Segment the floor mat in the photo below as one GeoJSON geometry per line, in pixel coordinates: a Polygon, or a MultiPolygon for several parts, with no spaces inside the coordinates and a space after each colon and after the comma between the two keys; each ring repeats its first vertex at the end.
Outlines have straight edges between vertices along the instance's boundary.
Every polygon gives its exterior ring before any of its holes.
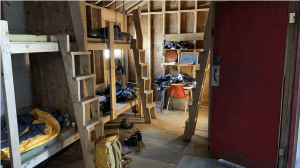
{"type": "Polygon", "coordinates": [[[178,168],[213,168],[241,168],[243,167],[227,162],[226,163],[222,161],[223,162],[216,160],[218,159],[210,159],[197,157],[189,156],[188,156],[184,155],[177,167],[178,168]]]}

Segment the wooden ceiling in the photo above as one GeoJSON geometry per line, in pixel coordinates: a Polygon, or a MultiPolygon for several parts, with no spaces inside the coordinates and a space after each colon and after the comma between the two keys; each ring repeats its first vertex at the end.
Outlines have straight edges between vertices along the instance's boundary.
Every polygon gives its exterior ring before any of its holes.
{"type": "Polygon", "coordinates": [[[144,5],[148,0],[114,0],[113,1],[109,0],[99,0],[97,1],[87,1],[87,3],[93,4],[98,6],[107,8],[113,10],[117,10],[117,12],[121,12],[122,13],[124,9],[125,11],[123,12],[128,13],[132,12],[133,9],[137,9],[140,6],[144,5]]]}

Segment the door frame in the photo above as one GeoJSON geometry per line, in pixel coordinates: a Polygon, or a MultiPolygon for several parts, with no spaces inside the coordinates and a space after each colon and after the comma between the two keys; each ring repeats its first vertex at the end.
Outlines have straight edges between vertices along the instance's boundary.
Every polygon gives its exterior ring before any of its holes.
{"type": "MultiPolygon", "coordinates": [[[[292,112],[294,88],[296,67],[296,63],[298,42],[299,27],[300,7],[300,2],[294,1],[290,1],[288,8],[288,13],[296,13],[296,23],[294,24],[287,23],[287,31],[285,52],[284,67],[284,74],[282,82],[282,91],[280,116],[279,131],[278,154],[277,152],[278,157],[277,168],[285,168],[293,164],[294,168],[295,159],[293,159],[293,162],[288,164],[288,158],[295,157],[293,153],[289,152],[290,134],[292,119],[295,120],[297,126],[293,130],[298,133],[295,133],[295,136],[298,136],[299,123],[300,111],[300,85],[299,88],[299,98],[297,102],[297,110],[295,111],[296,115],[292,118],[292,112]],[[279,149],[283,149],[283,154],[279,156],[279,149]]],[[[214,30],[215,12],[215,8],[216,4],[220,2],[211,1],[212,8],[211,35],[211,54],[210,65],[212,65],[213,57],[213,49],[214,35],[213,37],[214,30]]],[[[210,131],[211,129],[211,94],[212,86],[210,77],[209,82],[209,119],[208,134],[209,140],[211,137],[210,131]]],[[[290,150],[293,150],[298,147],[295,141],[293,148],[290,150]]],[[[210,70],[210,74],[212,74],[212,67],[210,70]]],[[[298,137],[294,137],[296,139],[298,140],[298,137]]]]}

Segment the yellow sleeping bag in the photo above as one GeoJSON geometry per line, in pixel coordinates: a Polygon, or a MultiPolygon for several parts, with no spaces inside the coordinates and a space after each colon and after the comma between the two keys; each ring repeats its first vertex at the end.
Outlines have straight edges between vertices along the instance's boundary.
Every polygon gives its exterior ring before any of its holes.
{"type": "MultiPolygon", "coordinates": [[[[36,124],[45,123],[46,129],[45,127],[44,133],[28,139],[23,141],[19,144],[20,148],[20,153],[22,153],[32,149],[41,145],[51,140],[56,137],[59,133],[60,131],[60,127],[59,123],[52,115],[37,108],[28,113],[30,113],[33,116],[35,120],[31,124],[36,124]]],[[[1,159],[5,159],[10,157],[9,151],[9,147],[1,149],[1,159]]],[[[30,129],[27,125],[27,128],[18,136],[21,136],[27,132],[30,129]]]]}

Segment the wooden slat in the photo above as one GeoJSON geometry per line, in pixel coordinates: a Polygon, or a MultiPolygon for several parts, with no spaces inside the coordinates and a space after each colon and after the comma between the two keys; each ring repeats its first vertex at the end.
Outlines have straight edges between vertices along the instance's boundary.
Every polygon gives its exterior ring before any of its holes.
{"type": "Polygon", "coordinates": [[[9,34],[9,41],[12,42],[58,42],[58,38],[57,35],[33,35],[17,34],[9,34]]]}
{"type": "MultiPolygon", "coordinates": [[[[127,4],[126,2],[124,6],[125,10],[125,11],[132,7],[138,3],[142,1],[141,0],[135,1],[131,0],[127,2],[127,4]]],[[[117,9],[118,12],[122,12],[123,11],[123,7],[117,9]]]]}
{"type": "Polygon", "coordinates": [[[106,50],[107,48],[107,43],[88,43],[87,46],[87,50],[106,50]]]}
{"type": "MultiPolygon", "coordinates": [[[[147,15],[149,14],[154,15],[167,14],[174,13],[178,13],[178,11],[166,11],[164,12],[148,12],[150,13],[146,12],[142,12],[141,15],[147,15]]],[[[196,9],[186,10],[180,10],[180,12],[188,12],[203,11],[209,11],[209,8],[204,8],[202,9],[198,9],[194,10],[196,9]]],[[[128,15],[131,16],[133,15],[129,13],[128,15]]]]}
{"type": "Polygon", "coordinates": [[[84,126],[82,126],[86,129],[91,129],[89,128],[93,127],[98,124],[102,122],[101,121],[100,118],[91,118],[90,120],[86,121],[84,126]]]}
{"type": "Polygon", "coordinates": [[[132,10],[135,10],[139,8],[149,2],[146,0],[145,0],[141,2],[130,9],[125,13],[129,13],[134,11],[132,10]]]}
{"type": "Polygon", "coordinates": [[[100,96],[87,96],[89,97],[82,98],[80,102],[83,106],[84,105],[88,103],[90,103],[94,101],[96,101],[100,99],[100,96]]]}
{"type": "Polygon", "coordinates": [[[147,95],[153,93],[153,90],[146,90],[143,92],[147,95]]]}
{"type": "Polygon", "coordinates": [[[74,77],[77,81],[86,79],[96,77],[96,74],[79,74],[81,75],[77,75],[74,77]]]}
{"type": "Polygon", "coordinates": [[[76,132],[69,137],[65,139],[50,146],[49,146],[40,152],[31,157],[27,159],[22,162],[22,168],[28,168],[33,167],[37,165],[43,161],[47,159],[51,156],[55,154],[68,146],[74,142],[79,139],[79,134],[80,133],[76,132]]]}
{"type": "Polygon", "coordinates": [[[5,112],[7,131],[9,148],[10,156],[10,163],[11,167],[16,168],[21,167],[21,161],[19,143],[19,137],[17,119],[16,105],[15,98],[14,83],[13,78],[12,65],[9,42],[9,36],[8,25],[7,21],[0,21],[1,27],[1,40],[1,66],[2,82],[3,96],[4,100],[5,112]]]}
{"type": "Polygon", "coordinates": [[[10,50],[12,54],[19,53],[31,53],[48,52],[55,52],[60,51],[60,50],[58,46],[58,42],[11,42],[9,43],[10,47],[10,50]]]}
{"type": "Polygon", "coordinates": [[[89,51],[72,51],[67,53],[69,55],[89,55],[92,53],[89,51]]]}
{"type": "MultiPolygon", "coordinates": [[[[118,2],[118,0],[116,1],[112,4],[109,6],[108,5],[108,9],[114,10],[120,8],[120,6],[122,10],[123,8],[123,0],[119,0],[118,2]]],[[[124,0],[124,6],[128,1],[130,0],[124,0]]]]}
{"type": "Polygon", "coordinates": [[[164,36],[164,40],[167,41],[182,41],[197,40],[203,40],[203,37],[204,33],[187,33],[183,34],[165,34],[164,36]]]}

